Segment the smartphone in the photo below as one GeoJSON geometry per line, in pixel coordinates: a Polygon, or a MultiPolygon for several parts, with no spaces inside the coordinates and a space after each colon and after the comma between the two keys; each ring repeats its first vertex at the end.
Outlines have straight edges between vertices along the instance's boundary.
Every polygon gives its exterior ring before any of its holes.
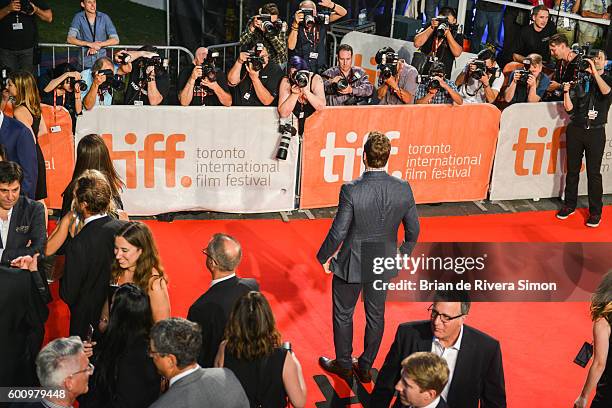
{"type": "Polygon", "coordinates": [[[89,323],[88,329],[86,333],[84,341],[87,342],[91,343],[93,338],[94,330],[93,326],[90,324],[89,323]]]}

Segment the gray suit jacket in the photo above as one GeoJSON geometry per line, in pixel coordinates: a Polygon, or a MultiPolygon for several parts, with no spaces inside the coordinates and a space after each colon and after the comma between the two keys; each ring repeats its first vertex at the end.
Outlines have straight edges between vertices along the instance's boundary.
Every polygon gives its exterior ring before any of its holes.
{"type": "MultiPolygon", "coordinates": [[[[342,247],[336,258],[332,260],[330,267],[334,274],[348,283],[370,282],[378,278],[372,273],[372,269],[366,258],[390,256],[394,257],[397,252],[397,233],[401,222],[404,226],[405,238],[400,248],[400,253],[410,255],[416,243],[419,232],[419,225],[415,202],[410,186],[407,182],[392,176],[383,171],[370,171],[364,173],[360,178],[345,184],[341,188],[337,213],[330,230],[317,255],[319,262],[323,264],[331,257],[342,243],[342,247]],[[362,272],[362,261],[369,266],[362,272]],[[367,254],[362,254],[362,249],[366,249],[367,254]]],[[[393,271],[388,277],[397,275],[397,271],[393,271]]]]}
{"type": "Polygon", "coordinates": [[[167,392],[160,397],[150,408],[198,408],[202,407],[215,408],[249,408],[249,402],[243,389],[240,383],[231,370],[224,368],[209,368],[205,369],[199,368],[198,370],[179,380],[170,387],[167,392]]]}

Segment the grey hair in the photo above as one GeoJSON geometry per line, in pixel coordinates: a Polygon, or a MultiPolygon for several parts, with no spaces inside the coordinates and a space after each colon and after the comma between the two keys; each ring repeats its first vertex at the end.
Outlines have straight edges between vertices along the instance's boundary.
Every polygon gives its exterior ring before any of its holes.
{"type": "Polygon", "coordinates": [[[240,263],[242,255],[242,251],[240,243],[234,238],[226,234],[220,233],[213,234],[213,236],[207,247],[207,251],[216,262],[219,270],[225,272],[234,271],[240,263]],[[228,241],[234,242],[238,247],[238,254],[236,255],[229,254],[226,250],[226,245],[228,241]]]}
{"type": "Polygon", "coordinates": [[[157,353],[164,355],[172,354],[176,357],[178,369],[181,369],[195,362],[200,352],[202,341],[202,335],[200,325],[182,318],[172,317],[158,322],[153,326],[150,333],[150,337],[156,349],[157,353]]]}
{"type": "Polygon", "coordinates": [[[434,295],[434,302],[461,302],[461,315],[468,315],[471,306],[471,302],[467,291],[459,290],[450,290],[446,291],[442,290],[437,290],[434,295]]]}
{"type": "Polygon", "coordinates": [[[63,383],[66,377],[78,370],[79,365],[76,358],[78,354],[84,351],[82,340],[77,336],[72,336],[67,338],[59,338],[52,341],[45,346],[39,353],[36,359],[36,370],[39,381],[43,387],[63,388],[63,383]]]}

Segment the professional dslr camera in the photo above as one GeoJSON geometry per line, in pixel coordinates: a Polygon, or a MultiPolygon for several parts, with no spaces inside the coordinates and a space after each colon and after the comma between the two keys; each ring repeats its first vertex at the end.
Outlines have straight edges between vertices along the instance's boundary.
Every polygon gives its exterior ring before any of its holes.
{"type": "Polygon", "coordinates": [[[278,130],[281,135],[279,142],[279,146],[275,157],[279,160],[286,160],[287,158],[289,145],[290,145],[291,138],[297,134],[296,128],[286,121],[291,119],[281,119],[281,123],[278,130]]]}
{"type": "Polygon", "coordinates": [[[482,60],[473,60],[470,64],[476,65],[476,69],[473,71],[469,71],[470,76],[475,79],[479,80],[486,74],[491,75],[491,78],[499,78],[500,73],[497,67],[487,67],[486,62],[482,60]]]}
{"type": "Polygon", "coordinates": [[[291,85],[296,85],[301,88],[305,88],[308,84],[310,79],[311,72],[307,70],[300,70],[293,72],[289,77],[289,81],[291,85]]]}
{"type": "Polygon", "coordinates": [[[30,15],[34,13],[34,9],[33,5],[30,2],[30,0],[20,0],[21,11],[22,13],[30,15]]]}
{"type": "Polygon", "coordinates": [[[516,70],[514,75],[520,75],[519,79],[517,81],[517,85],[526,85],[530,74],[531,60],[529,59],[524,59],[523,62],[523,66],[525,66],[521,69],[516,70]]]}
{"type": "Polygon", "coordinates": [[[214,82],[217,80],[216,69],[216,63],[217,59],[220,55],[218,51],[208,53],[207,57],[201,65],[202,73],[202,77],[196,79],[195,83],[194,88],[200,88],[201,84],[202,78],[206,77],[209,81],[214,82]]]}
{"type": "Polygon", "coordinates": [[[80,91],[84,92],[87,91],[88,87],[85,81],[81,80],[77,80],[77,79],[73,77],[66,78],[66,82],[70,84],[73,90],[76,89],[75,87],[78,83],[80,91]]]}
{"type": "Polygon", "coordinates": [[[576,44],[574,44],[571,49],[576,55],[575,62],[580,72],[586,72],[590,65],[588,61],[594,59],[598,54],[598,50],[591,47],[591,43],[587,43],[583,46],[576,44]]]}
{"type": "Polygon", "coordinates": [[[283,30],[283,22],[279,19],[272,23],[272,16],[269,14],[260,14],[260,15],[253,17],[261,21],[261,25],[263,32],[273,34],[271,35],[276,35],[283,30]]]}
{"type": "Polygon", "coordinates": [[[246,63],[251,65],[251,68],[255,71],[260,71],[263,67],[265,62],[261,54],[265,46],[261,43],[257,43],[253,50],[248,51],[249,55],[247,59],[246,63]]]}
{"type": "Polygon", "coordinates": [[[304,17],[303,23],[306,27],[310,28],[316,25],[328,25],[330,21],[330,14],[321,12],[314,16],[314,9],[300,9],[300,11],[304,17]]]}
{"type": "Polygon", "coordinates": [[[168,60],[163,58],[158,55],[156,55],[150,58],[143,58],[144,60],[144,66],[147,67],[153,67],[157,69],[164,69],[168,67],[168,60]]]}
{"type": "Polygon", "coordinates": [[[445,72],[445,68],[443,63],[438,61],[433,63],[429,71],[429,75],[419,75],[417,78],[417,83],[426,85],[428,91],[433,90],[437,90],[441,89],[441,81],[444,81],[445,72]]]}
{"type": "Polygon", "coordinates": [[[361,78],[361,74],[358,72],[353,72],[349,78],[343,77],[336,82],[331,84],[332,92],[337,94],[339,91],[343,91],[346,89],[361,78]]]}
{"type": "Polygon", "coordinates": [[[115,90],[120,90],[123,86],[123,81],[119,75],[114,74],[113,70],[109,69],[105,69],[96,72],[96,75],[102,75],[106,76],[105,82],[100,85],[100,89],[103,90],[111,88],[115,90]]]}
{"type": "Polygon", "coordinates": [[[380,72],[379,79],[379,83],[383,83],[387,79],[397,74],[397,64],[399,60],[399,56],[392,48],[388,47],[384,47],[376,53],[375,60],[377,64],[377,68],[380,72]]]}

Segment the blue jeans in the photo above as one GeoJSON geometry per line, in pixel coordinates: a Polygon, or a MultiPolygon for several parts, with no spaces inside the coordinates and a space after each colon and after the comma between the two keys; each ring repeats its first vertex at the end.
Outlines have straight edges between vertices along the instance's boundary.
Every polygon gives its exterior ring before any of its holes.
{"type": "Polygon", "coordinates": [[[488,25],[487,43],[495,44],[496,48],[500,46],[499,39],[499,33],[503,16],[503,11],[495,12],[489,12],[481,10],[476,10],[476,13],[474,27],[474,34],[471,40],[471,53],[478,53],[482,48],[482,39],[485,29],[488,25]]]}
{"type": "MultiPolygon", "coordinates": [[[[444,7],[451,7],[457,11],[459,0],[426,0],[425,7],[426,22],[429,23],[433,17],[437,17],[439,10],[437,13],[435,9],[440,9],[444,7]]],[[[413,0],[411,1],[417,1],[413,0]]]]}

